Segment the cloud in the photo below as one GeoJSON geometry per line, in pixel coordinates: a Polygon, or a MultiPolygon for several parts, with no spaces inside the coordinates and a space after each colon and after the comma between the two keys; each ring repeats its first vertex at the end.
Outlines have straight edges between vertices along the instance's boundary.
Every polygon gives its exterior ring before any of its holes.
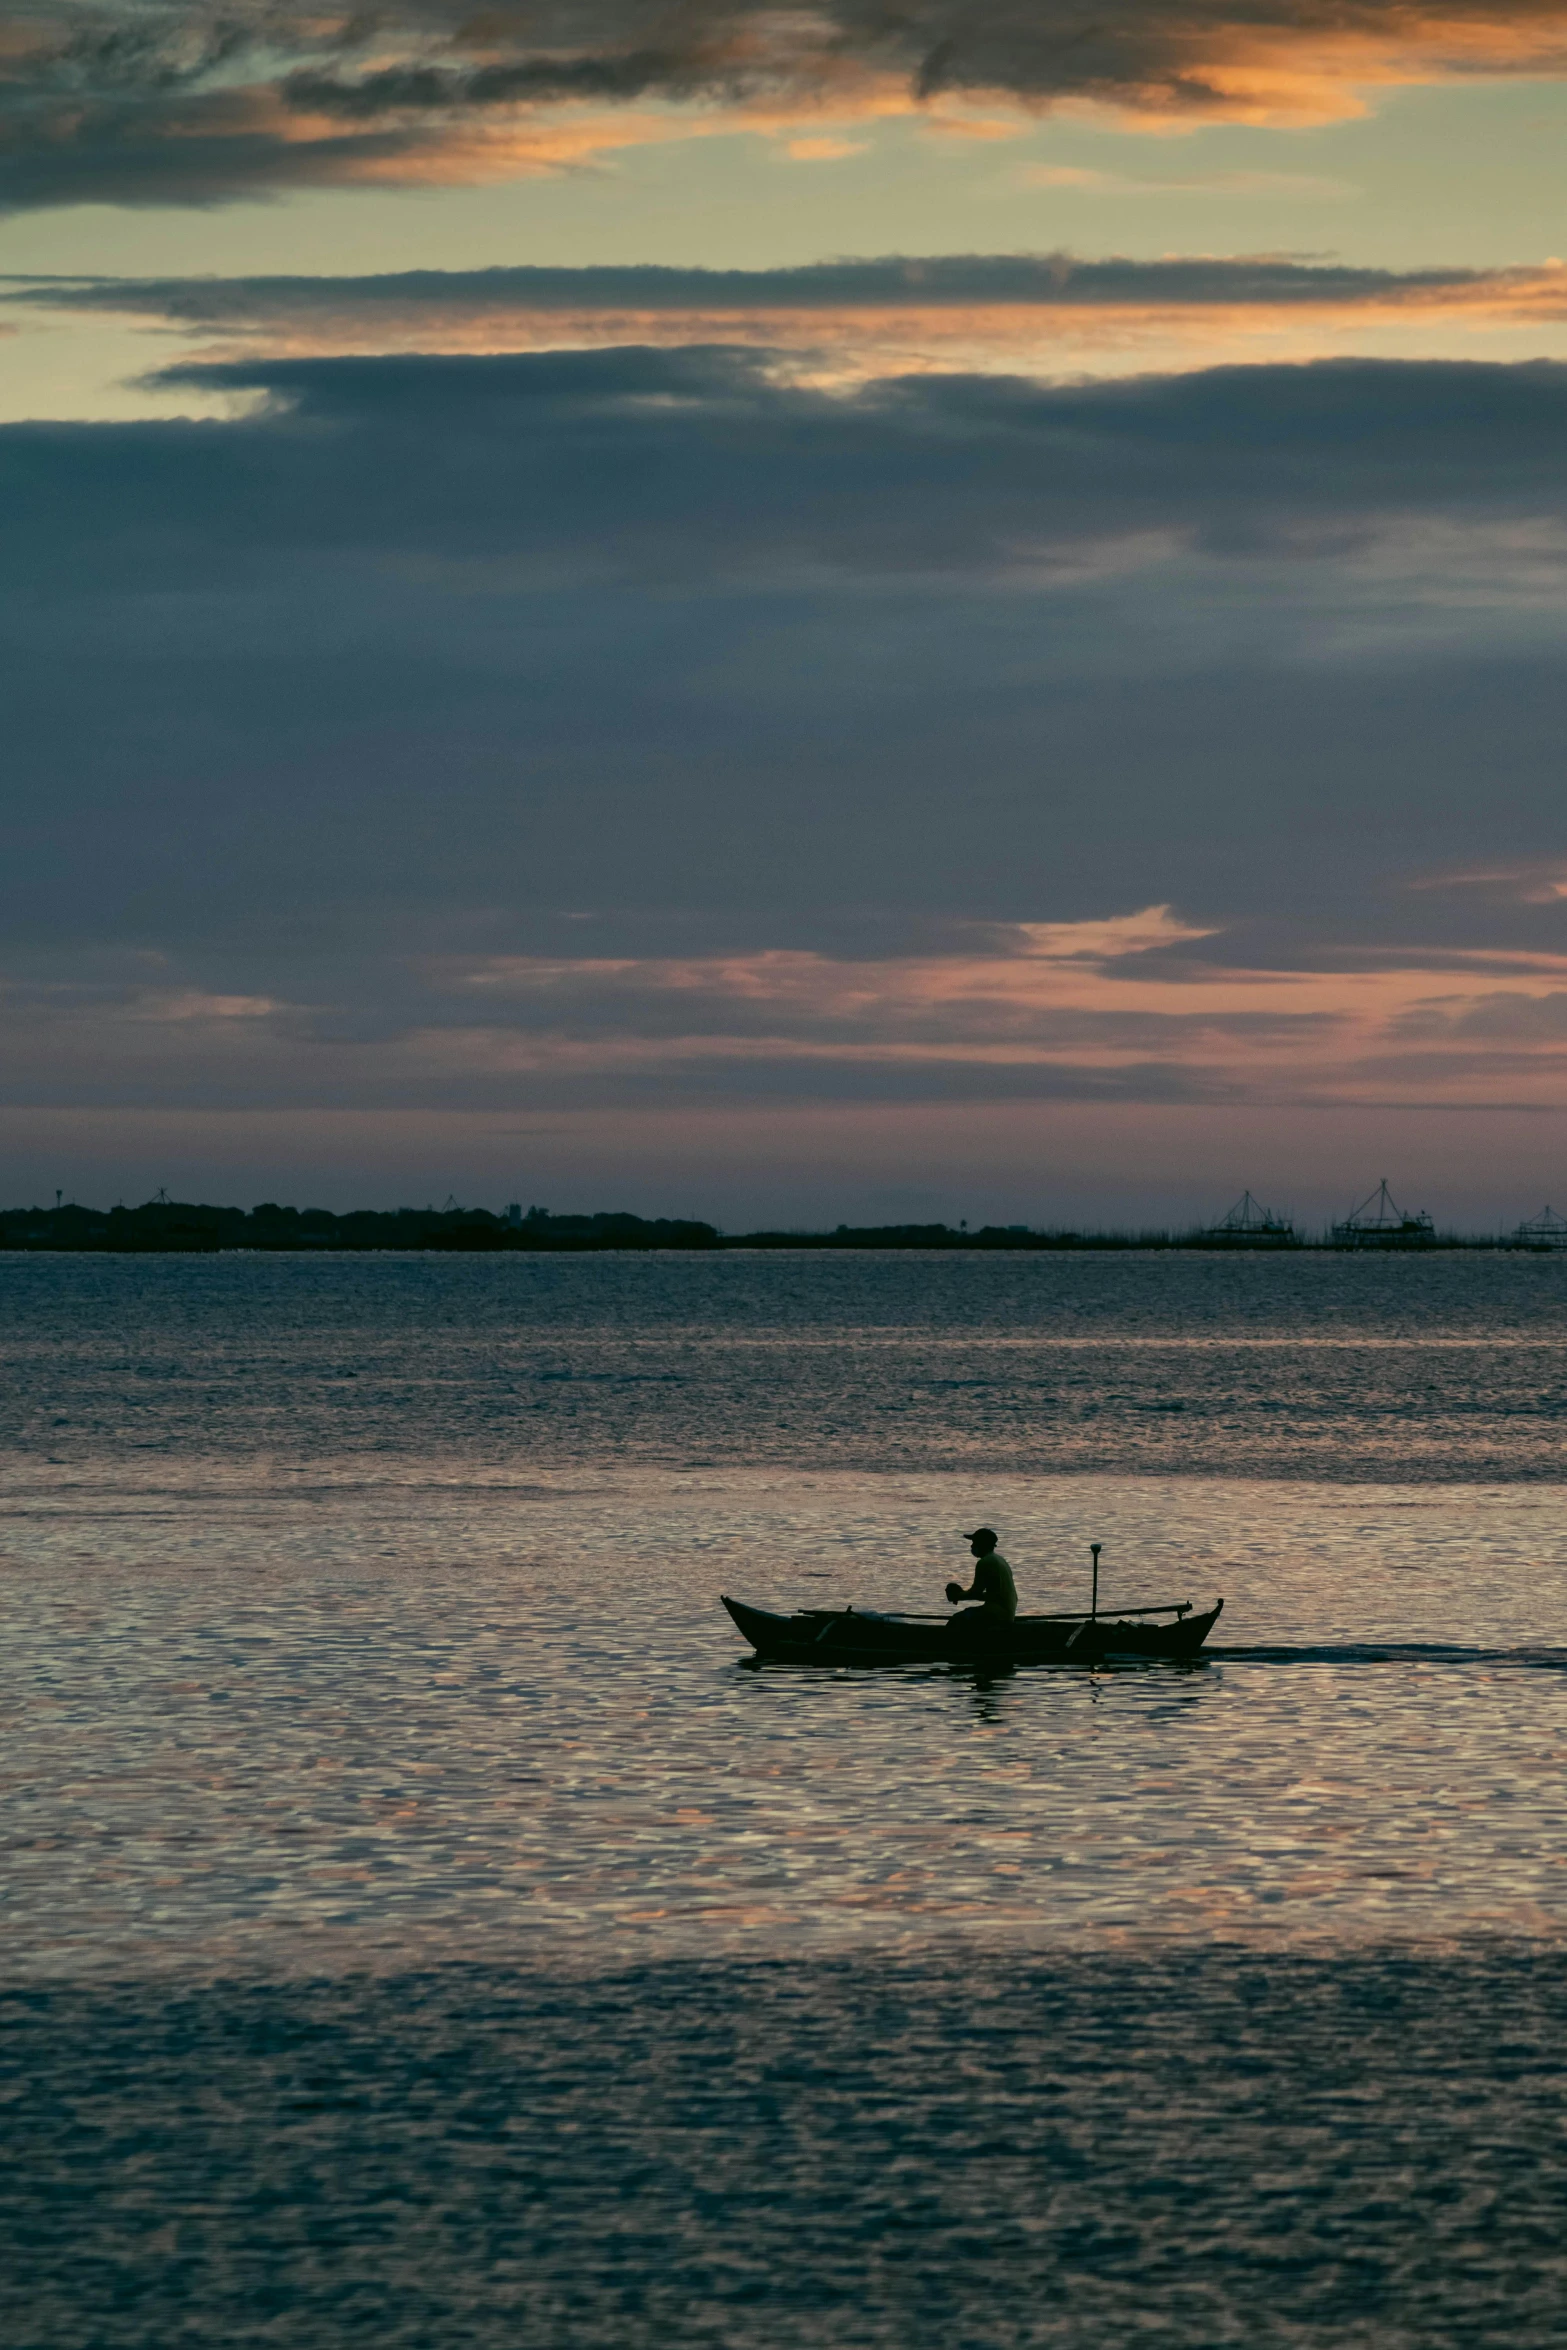
{"type": "Polygon", "coordinates": [[[1502,904],[1551,905],[1567,898],[1567,876],[1558,865],[1523,865],[1423,876],[1410,884],[1418,890],[1447,892],[1476,891],[1502,904]]]}
{"type": "Polygon", "coordinates": [[[929,375],[833,393],[791,382],[763,354],[627,349],[485,358],[247,359],[183,372],[242,405],[231,420],[0,429],[9,554],[0,623],[9,668],[5,971],[26,1010],[0,1055],[5,1100],[570,1112],[634,1103],[935,1102],[1550,1106],[1562,1099],[1567,950],[1559,776],[1567,631],[1567,368],[1356,362],[1075,385],[929,375]]]}
{"type": "MultiPolygon", "coordinates": [[[[178,368],[169,377],[250,407],[230,423],[14,427],[0,434],[0,475],[13,557],[7,619],[15,641],[45,656],[63,631],[107,661],[336,658],[342,673],[405,656],[397,704],[455,657],[509,692],[540,639],[533,605],[546,597],[569,649],[650,596],[743,597],[722,620],[692,631],[683,654],[698,669],[763,597],[785,598],[797,653],[837,695],[874,701],[887,647],[929,629],[928,675],[944,673],[942,602],[1016,675],[1050,674],[1074,692],[1132,675],[1145,687],[1212,662],[1362,671],[1412,657],[1533,659],[1559,648],[1567,602],[1567,368],[1337,362],[1059,386],[983,375],[886,379],[843,393],[789,382],[762,355],[688,347],[498,357],[263,358],[178,368]],[[819,634],[844,595],[864,607],[852,641],[819,634]]],[[[775,690],[729,651],[707,700],[735,706],[775,690]]]]}
{"type": "Polygon", "coordinates": [[[448,1001],[476,994],[489,1006],[485,1024],[426,1028],[421,1048],[432,1066],[586,1079],[659,1070],[677,1087],[709,1083],[717,1070],[728,1089],[748,1094],[756,1084],[831,1095],[847,1082],[948,1095],[960,1069],[966,1093],[1159,1100],[1176,1089],[1192,1100],[1333,1105],[1410,1100],[1556,1107],[1567,1066],[1567,956],[1539,957],[1513,987],[1430,993],[1437,976],[1422,957],[1345,956],[1337,969],[1256,972],[1226,960],[1223,940],[1176,923],[1166,907],[1097,924],[1023,926],[987,951],[857,959],[787,951],[713,958],[496,957],[435,967],[429,977],[448,1001]],[[1515,1049],[1491,1064],[1466,1051],[1407,1053],[1410,1041],[1456,1045],[1480,1037],[1506,1039],[1515,1049]],[[1209,940],[1202,959],[1143,961],[1158,942],[1209,940]]]}
{"type": "Polygon", "coordinates": [[[864,153],[867,149],[864,142],[831,135],[789,137],[784,150],[790,160],[804,162],[839,161],[864,153]]]}
{"type": "Polygon", "coordinates": [[[337,278],[9,280],[1,298],[35,312],[115,316],[206,341],[202,356],[503,352],[642,345],[732,344],[770,353],[796,377],[830,385],[904,373],[1207,365],[1248,346],[1289,358],[1325,355],[1341,337],[1401,338],[1426,356],[1462,351],[1473,336],[1526,328],[1535,338],[1567,328],[1567,269],[1555,263],[1528,268],[1387,270],[1271,257],[1080,261],[1056,254],[893,257],[754,271],[655,267],[512,268],[337,278]]]}
{"type": "Polygon", "coordinates": [[[1084,167],[1031,165],[1022,168],[1017,179],[1023,187],[1070,190],[1084,193],[1143,198],[1152,195],[1237,198],[1250,202],[1260,199],[1285,198],[1295,201],[1342,201],[1359,193],[1353,183],[1326,177],[1295,173],[1250,170],[1195,176],[1156,179],[1084,167]]]}
{"type": "Polygon", "coordinates": [[[1373,309],[1467,302],[1503,305],[1515,314],[1567,316],[1567,267],[1558,262],[1515,269],[1437,268],[1403,271],[1276,256],[1084,259],[1059,251],[1040,254],[889,256],[753,270],[649,265],[490,268],[467,271],[413,271],[373,276],[9,279],[9,299],[53,308],[150,318],[185,327],[268,333],[314,318],[510,313],[764,317],[811,311],[833,315],[871,310],[1110,309],[1271,307],[1373,309]]]}
{"type": "MultiPolygon", "coordinates": [[[[1560,970],[1550,972],[1547,982],[1461,995],[1451,992],[1415,1003],[1397,1024],[1398,1035],[1446,1044],[1458,1040],[1496,1040],[1516,1047],[1544,1046],[1558,1066],[1567,1068],[1567,990],[1548,981],[1562,979],[1560,970]]],[[[1522,1065],[1517,1049],[1510,1058],[1513,1065],[1522,1065]]]]}
{"type": "Polygon", "coordinates": [[[263,399],[263,413],[225,429],[36,428],[14,482],[24,512],[42,492],[56,519],[93,515],[110,564],[117,538],[189,587],[214,555],[251,564],[280,548],[415,550],[422,561],[498,566],[473,577],[499,587],[542,577],[805,580],[820,574],[991,577],[1065,586],[1107,574],[1164,572],[1185,559],[1224,569],[1273,562],[1293,580],[1330,573],[1362,626],[1366,605],[1416,580],[1437,601],[1489,602],[1560,579],[1567,556],[1567,367],[1343,361],[1070,386],[962,375],[883,381],[844,395],[789,384],[749,353],[686,347],[485,358],[259,359],[170,369],[162,380],[263,399]],[[223,518],[219,531],[187,486],[203,476],[223,518]]]}
{"type": "MultiPolygon", "coordinates": [[[[1567,954],[1548,958],[1514,986],[1455,989],[1419,957],[1366,956],[1333,971],[1277,970],[1263,976],[1224,959],[1224,941],[1210,931],[1202,959],[1140,967],[1139,956],[1041,951],[1026,927],[1009,940],[937,954],[857,957],[777,949],[704,956],[502,955],[403,962],[397,1011],[372,1023],[345,1019],[343,1003],[292,1004],[152,980],[0,987],[15,1014],[0,1043],[0,1106],[168,1107],[186,1098],[229,1109],[284,1106],[377,1109],[589,1108],[624,1103],[1099,1101],[1249,1107],[1558,1107],[1567,1066],[1567,954]]],[[[1162,908],[1093,925],[1105,936],[1178,930],[1162,908]]]]}
{"type": "Polygon", "coordinates": [[[77,202],[209,203],[291,187],[373,180],[475,179],[553,169],[642,140],[737,128],[784,136],[841,138],[858,123],[901,112],[960,125],[975,106],[987,131],[1004,105],[1023,117],[1056,107],[1107,109],[1151,123],[1321,121],[1357,112],[1368,88],[1480,75],[1559,75],[1567,54],[1567,17],[1559,0],[1436,0],[1392,11],[1370,0],[1191,0],[1176,10],[1151,0],[1038,7],[1033,0],[825,0],[791,11],[754,1],[505,0],[476,14],[413,0],[394,13],[311,11],[280,3],[246,16],[204,0],[79,0],[68,14],[12,2],[0,48],[0,202],[13,208],[77,202]]]}

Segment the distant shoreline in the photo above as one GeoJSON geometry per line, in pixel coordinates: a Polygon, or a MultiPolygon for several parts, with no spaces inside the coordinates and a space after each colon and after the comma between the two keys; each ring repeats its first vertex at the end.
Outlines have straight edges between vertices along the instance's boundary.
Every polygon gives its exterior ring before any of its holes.
{"type": "Polygon", "coordinates": [[[1434,1231],[1357,1236],[1226,1233],[1217,1228],[1100,1232],[989,1225],[972,1231],[942,1224],[839,1226],[829,1231],[760,1230],[729,1234],[698,1220],[646,1219],[625,1212],[579,1215],[458,1208],[333,1212],[265,1205],[252,1210],[159,1200],[135,1208],[91,1209],[76,1205],[0,1211],[0,1250],[23,1253],[165,1254],[342,1252],[363,1253],[645,1253],[653,1251],[942,1251],[972,1253],[1199,1253],[1292,1256],[1308,1253],[1401,1255],[1480,1250],[1551,1256],[1567,1253],[1559,1244],[1512,1234],[1481,1235],[1434,1231]]]}

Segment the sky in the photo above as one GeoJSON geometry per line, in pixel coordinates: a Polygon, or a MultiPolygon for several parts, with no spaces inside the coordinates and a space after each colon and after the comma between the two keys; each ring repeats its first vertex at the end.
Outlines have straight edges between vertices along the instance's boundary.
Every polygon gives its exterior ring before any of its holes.
{"type": "Polygon", "coordinates": [[[1129,1225],[1215,1218],[1246,1188],[1308,1224],[1351,1209],[1380,1180],[1442,1224],[1500,1230],[1567,1195],[1567,6],[1268,0],[844,0],[781,9],[739,0],[413,0],[399,9],[0,0],[0,823],[0,1201],[175,1196],[336,1206],[508,1202],[789,1225],[915,1219],[1129,1225]]]}

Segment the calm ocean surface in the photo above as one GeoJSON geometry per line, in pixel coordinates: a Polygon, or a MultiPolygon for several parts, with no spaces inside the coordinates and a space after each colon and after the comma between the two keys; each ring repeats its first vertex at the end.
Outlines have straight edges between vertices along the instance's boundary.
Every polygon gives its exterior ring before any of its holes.
{"type": "Polygon", "coordinates": [[[714,1258],[0,1258],[4,2080],[0,2336],[17,2350],[709,2344],[724,2350],[1001,2345],[1556,2345],[1567,2331],[1567,1261],[1472,1254],[1415,1260],[733,1254],[714,1258]],[[1209,1660],[1192,1669],[852,1674],[749,1669],[716,1596],[933,1608],[976,1522],[996,1524],[1028,1607],[1081,1604],[1097,1539],[1107,1599],[1227,1599],[1209,1660]]]}

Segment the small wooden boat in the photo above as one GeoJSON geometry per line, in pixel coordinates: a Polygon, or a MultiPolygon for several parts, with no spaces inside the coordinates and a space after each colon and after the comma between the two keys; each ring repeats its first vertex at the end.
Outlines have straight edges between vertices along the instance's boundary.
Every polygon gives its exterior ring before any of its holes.
{"type": "Polygon", "coordinates": [[[723,1596],[723,1606],[759,1657],[800,1664],[864,1667],[922,1662],[969,1663],[986,1666],[1050,1664],[1093,1666],[1112,1659],[1189,1659],[1199,1652],[1223,1609],[1222,1598],[1200,1613],[1187,1602],[1122,1610],[1115,1614],[1022,1615],[996,1628],[974,1621],[978,1611],[942,1618],[854,1609],[803,1609],[784,1616],[723,1596]]]}

